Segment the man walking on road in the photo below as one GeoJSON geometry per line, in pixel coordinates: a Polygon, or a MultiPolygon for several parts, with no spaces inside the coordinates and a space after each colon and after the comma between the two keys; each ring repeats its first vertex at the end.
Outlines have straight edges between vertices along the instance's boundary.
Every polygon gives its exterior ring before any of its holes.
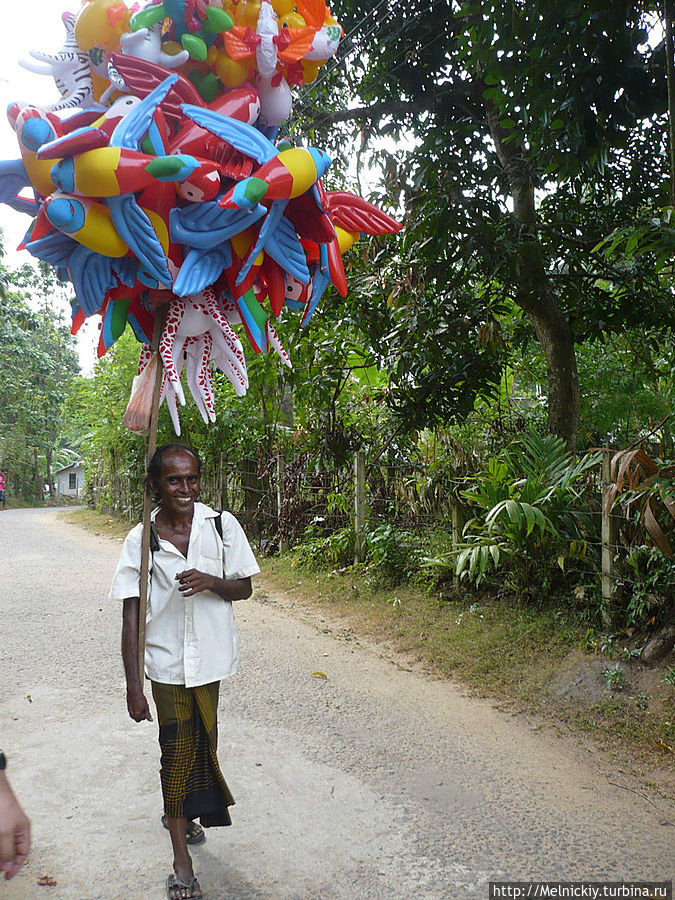
{"type": "MultiPolygon", "coordinates": [[[[199,501],[201,461],[195,450],[182,444],[165,444],[156,451],[147,470],[146,489],[159,497],[159,505],[152,515],[155,548],[151,555],[146,632],[145,664],[157,711],[161,757],[160,776],[164,802],[164,822],[169,831],[173,849],[173,872],[167,879],[167,900],[195,900],[203,895],[195,875],[187,845],[205,839],[196,817],[206,827],[232,824],[228,808],[235,802],[220,771],[217,756],[217,712],[219,681],[235,673],[240,655],[231,602],[251,596],[251,576],[260,571],[241,526],[229,512],[217,513],[199,501]]],[[[138,631],[142,528],[139,524],[127,536],[111,588],[111,599],[123,600],[122,652],[127,684],[127,708],[132,719],[153,721],[138,670],[138,631]]]]}

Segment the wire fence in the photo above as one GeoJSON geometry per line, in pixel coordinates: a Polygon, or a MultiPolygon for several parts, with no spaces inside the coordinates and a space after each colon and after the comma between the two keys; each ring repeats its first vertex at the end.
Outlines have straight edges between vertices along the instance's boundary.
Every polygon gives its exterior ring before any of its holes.
{"type": "MultiPolygon", "coordinates": [[[[475,487],[475,475],[439,477],[421,466],[403,465],[387,461],[368,466],[362,450],[348,455],[341,466],[324,467],[310,453],[298,453],[287,460],[280,454],[259,459],[244,459],[236,463],[223,456],[205,462],[202,471],[202,499],[214,508],[231,510],[264,553],[285,552],[311,539],[350,530],[355,534],[355,560],[363,559],[364,542],[359,535],[383,523],[422,541],[430,535],[445,535],[451,565],[457,554],[472,541],[472,517],[480,530],[486,511],[466,498],[465,492],[475,487]],[[365,509],[359,522],[359,497],[365,509]],[[360,471],[356,462],[361,454],[363,464],[360,471]]],[[[602,463],[589,470],[573,496],[577,501],[563,510],[567,522],[576,522],[577,531],[570,529],[570,543],[574,540],[573,552],[562,554],[559,562],[562,573],[572,583],[598,581],[605,604],[610,605],[623,590],[639,590],[644,582],[636,567],[629,563],[634,546],[650,542],[643,525],[635,514],[626,516],[625,506],[608,503],[610,450],[605,453],[602,463]]],[[[87,487],[91,504],[134,523],[141,518],[143,484],[139,476],[132,471],[94,476],[87,487]]]]}

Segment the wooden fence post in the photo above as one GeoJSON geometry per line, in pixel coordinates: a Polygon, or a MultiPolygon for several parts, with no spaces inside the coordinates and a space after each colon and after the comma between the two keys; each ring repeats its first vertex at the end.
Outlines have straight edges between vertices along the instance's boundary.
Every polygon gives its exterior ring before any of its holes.
{"type": "Polygon", "coordinates": [[[611,475],[611,458],[612,452],[608,447],[604,447],[602,453],[602,475],[601,568],[602,621],[605,628],[610,631],[613,626],[613,605],[616,579],[615,562],[615,556],[618,533],[618,519],[612,512],[610,502],[610,492],[612,484],[611,475]]]}
{"type": "Polygon", "coordinates": [[[242,468],[242,485],[244,496],[245,521],[251,527],[254,521],[258,506],[259,498],[259,489],[256,460],[252,458],[247,457],[243,459],[242,468]]]}
{"type": "MultiPolygon", "coordinates": [[[[454,559],[456,564],[458,549],[458,545],[462,542],[463,531],[466,520],[465,508],[455,499],[452,505],[452,542],[454,559]]],[[[460,579],[456,571],[456,565],[453,575],[453,585],[457,590],[460,585],[460,579]]]]}
{"type": "Polygon", "coordinates": [[[355,508],[354,524],[355,534],[355,549],[354,562],[357,564],[363,561],[365,548],[364,541],[364,532],[366,513],[366,480],[365,453],[362,449],[355,452],[355,508]]]}
{"type": "Polygon", "coordinates": [[[225,462],[225,455],[222,450],[220,453],[220,505],[221,509],[228,509],[230,505],[228,489],[228,471],[225,462]]]}
{"type": "MultiPolygon", "coordinates": [[[[282,453],[278,453],[276,461],[276,473],[277,489],[276,493],[277,505],[277,525],[280,536],[282,532],[281,524],[283,501],[283,484],[285,469],[285,461],[282,453]]],[[[279,553],[282,554],[288,551],[288,541],[286,537],[279,536],[279,553]]]]}

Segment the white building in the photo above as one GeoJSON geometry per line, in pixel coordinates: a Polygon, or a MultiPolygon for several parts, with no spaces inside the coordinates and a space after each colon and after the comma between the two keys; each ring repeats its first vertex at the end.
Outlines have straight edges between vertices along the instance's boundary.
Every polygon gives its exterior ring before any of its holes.
{"type": "Polygon", "coordinates": [[[85,483],[85,477],[83,461],[78,459],[78,461],[62,468],[56,471],[55,475],[57,488],[56,492],[58,496],[75,497],[79,497],[85,483]]]}

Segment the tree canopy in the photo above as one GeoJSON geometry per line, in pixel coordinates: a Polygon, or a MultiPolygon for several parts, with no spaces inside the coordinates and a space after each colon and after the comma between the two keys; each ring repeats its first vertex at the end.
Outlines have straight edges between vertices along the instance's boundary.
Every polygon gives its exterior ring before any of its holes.
{"type": "Polygon", "coordinates": [[[49,297],[55,283],[47,270],[36,271],[27,266],[15,272],[0,266],[0,278],[3,287],[0,296],[0,343],[3,355],[0,377],[0,465],[8,471],[14,490],[26,499],[41,499],[43,480],[52,481],[51,465],[62,427],[62,406],[71,381],[79,371],[79,363],[70,331],[50,303],[49,297]]]}
{"type": "Polygon", "coordinates": [[[667,98],[664,44],[653,47],[654,6],[641,3],[573,0],[499,3],[438,1],[430,5],[413,0],[404,12],[389,1],[372,5],[342,0],[334,8],[348,32],[339,63],[302,97],[297,129],[329,144],[338,155],[346,131],[359,148],[359,159],[382,172],[380,194],[405,212],[406,230],[383,266],[394,298],[385,356],[400,360],[392,370],[408,413],[425,394],[425,381],[431,379],[439,389],[415,421],[462,415],[473,393],[495,390],[498,340],[486,341],[514,305],[527,327],[519,330],[521,343],[534,336],[545,354],[549,429],[574,445],[581,403],[575,347],[634,326],[674,325],[672,297],[647,256],[610,257],[593,249],[616,228],[630,227],[646,202],[659,206],[668,201],[667,98]],[[473,376],[462,388],[462,372],[447,367],[448,357],[462,358],[473,376]]]}

